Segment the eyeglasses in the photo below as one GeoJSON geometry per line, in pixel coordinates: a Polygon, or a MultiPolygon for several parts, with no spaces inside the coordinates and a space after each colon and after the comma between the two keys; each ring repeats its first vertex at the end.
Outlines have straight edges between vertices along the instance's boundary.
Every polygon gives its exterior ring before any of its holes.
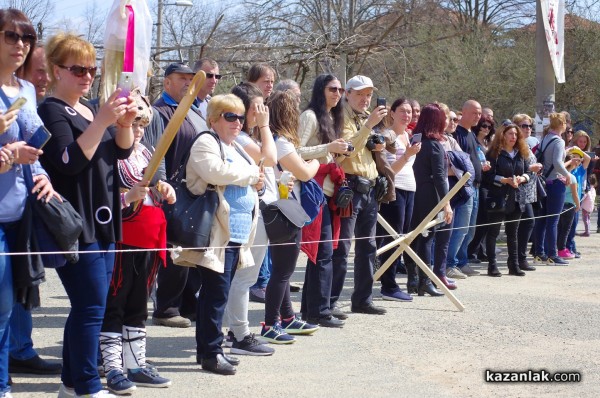
{"type": "Polygon", "coordinates": [[[325,87],[327,88],[329,92],[334,93],[339,93],[340,95],[344,93],[346,91],[343,88],[339,87],[335,87],[329,86],[331,87],[325,87]]]}
{"type": "Polygon", "coordinates": [[[533,127],[533,125],[527,124],[522,124],[519,126],[523,129],[532,129],[533,127]]]}
{"type": "Polygon", "coordinates": [[[245,115],[238,115],[232,112],[227,112],[220,115],[228,122],[235,122],[236,120],[240,120],[238,121],[243,124],[245,119],[245,115]]]}
{"type": "Polygon", "coordinates": [[[456,123],[456,121],[457,123],[459,119],[455,117],[456,118],[450,118],[449,120],[456,123]]]}
{"type": "Polygon", "coordinates": [[[96,75],[97,67],[85,67],[77,65],[67,66],[69,67],[62,65],[56,65],[60,68],[65,69],[71,72],[72,75],[79,78],[86,76],[88,72],[93,79],[96,75]]]}
{"type": "Polygon", "coordinates": [[[206,73],[206,78],[208,78],[210,79],[214,77],[216,80],[220,80],[222,77],[222,75],[220,74],[206,73]]]}
{"type": "Polygon", "coordinates": [[[5,30],[0,32],[4,34],[4,39],[6,44],[11,45],[15,45],[20,39],[25,47],[30,47],[34,44],[36,40],[36,36],[32,34],[25,34],[21,35],[16,32],[12,31],[5,30]]]}
{"type": "Polygon", "coordinates": [[[567,132],[565,133],[569,134],[573,134],[574,132],[574,130],[570,129],[565,131],[567,132]]]}
{"type": "Polygon", "coordinates": [[[480,128],[487,129],[491,129],[492,126],[488,124],[481,124],[480,128]]]}

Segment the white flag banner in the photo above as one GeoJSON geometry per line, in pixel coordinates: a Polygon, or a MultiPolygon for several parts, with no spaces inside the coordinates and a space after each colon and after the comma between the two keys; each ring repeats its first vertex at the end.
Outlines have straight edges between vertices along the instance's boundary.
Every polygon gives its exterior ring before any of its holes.
{"type": "Polygon", "coordinates": [[[560,83],[565,83],[564,64],[564,32],[565,10],[565,0],[539,0],[541,4],[542,15],[546,39],[557,82],[560,83]]]}

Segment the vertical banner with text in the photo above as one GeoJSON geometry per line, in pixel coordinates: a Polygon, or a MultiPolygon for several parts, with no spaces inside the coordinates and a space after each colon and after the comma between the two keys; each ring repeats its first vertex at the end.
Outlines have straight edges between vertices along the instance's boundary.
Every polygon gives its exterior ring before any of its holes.
{"type": "Polygon", "coordinates": [[[565,11],[565,0],[539,0],[541,4],[542,15],[546,39],[557,82],[560,83],[565,83],[564,64],[564,33],[565,11]]]}

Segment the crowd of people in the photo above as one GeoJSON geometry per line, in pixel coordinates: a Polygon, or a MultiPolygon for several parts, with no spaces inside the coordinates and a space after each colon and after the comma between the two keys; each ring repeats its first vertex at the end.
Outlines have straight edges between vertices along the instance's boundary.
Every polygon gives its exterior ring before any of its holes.
{"type": "Polygon", "coordinates": [[[101,101],[88,99],[97,70],[95,47],[75,34],[59,33],[40,46],[30,20],[17,9],[0,9],[0,253],[16,252],[28,199],[69,201],[82,219],[83,230],[79,238],[79,258],[56,269],[71,304],[64,330],[62,364],[41,359],[33,348],[31,308],[40,305],[35,296],[18,294],[13,282],[11,256],[0,255],[0,397],[11,397],[9,373],[61,374],[59,397],[108,397],[132,393],[137,387],[167,387],[172,383],[146,360],[146,328],[148,299],[155,288],[154,325],[187,328],[195,321],[196,360],[206,372],[235,375],[240,355],[269,356],[275,351],[271,344],[292,344],[298,335],[313,334],[321,327],[341,328],[352,319],[341,303],[351,253],[354,259],[350,313],[385,315],[386,309],[373,302],[374,271],[389,260],[390,251],[378,256],[376,251],[393,240],[377,221],[378,213],[401,235],[415,229],[466,171],[472,176],[440,213],[442,222],[426,235],[419,234],[410,246],[438,277],[434,283],[409,255],[396,260],[381,276],[381,295],[384,300],[411,302],[416,295],[443,296],[437,283],[456,290],[459,280],[481,274],[468,264],[487,263],[487,276],[502,277],[497,244],[502,224],[506,234],[508,275],[521,276],[535,269],[534,264],[567,265],[569,260],[580,257],[574,240],[581,209],[585,231],[580,237],[589,236],[598,173],[589,135],[584,131],[574,132],[568,112],[552,113],[540,141],[533,133],[533,119],[522,112],[498,124],[492,110],[469,98],[458,111],[436,101],[422,106],[412,98],[372,101],[377,90],[371,78],[357,74],[344,83],[332,74],[317,75],[304,108],[300,86],[292,80],[277,81],[276,69],[265,63],[252,65],[245,80],[227,94],[213,95],[221,77],[217,61],[205,57],[191,66],[174,62],[164,70],[163,92],[153,105],[138,90],[125,97],[119,89],[101,101]],[[178,201],[170,177],[184,171],[187,189],[198,196],[213,188],[219,197],[208,248],[168,250],[164,206],[178,201]],[[312,180],[322,188],[323,201],[314,220],[277,245],[270,245],[261,209],[277,200],[303,196],[303,186],[312,180]],[[207,76],[152,181],[145,183],[144,172],[165,129],[199,70],[207,76]],[[301,250],[308,256],[300,308],[293,308],[290,284],[301,250]],[[255,335],[247,315],[250,299],[264,303],[264,322],[255,335]],[[43,126],[52,134],[43,149],[31,145],[29,139],[43,126]],[[406,273],[406,291],[399,286],[397,275],[406,273]],[[10,106],[25,97],[19,109],[10,106]],[[29,172],[34,186],[26,185],[29,172]]]}

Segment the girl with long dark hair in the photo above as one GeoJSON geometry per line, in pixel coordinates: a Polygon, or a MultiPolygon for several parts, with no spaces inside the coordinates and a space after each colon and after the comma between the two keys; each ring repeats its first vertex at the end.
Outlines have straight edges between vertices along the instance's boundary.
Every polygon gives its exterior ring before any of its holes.
{"type": "MultiPolygon", "coordinates": [[[[334,161],[334,156],[342,156],[347,152],[348,144],[339,137],[342,129],[343,117],[341,99],[343,92],[340,81],[332,74],[324,74],[317,77],[314,83],[310,103],[300,117],[299,129],[300,147],[298,151],[302,158],[306,160],[317,159],[321,165],[315,179],[322,185],[328,203],[333,197],[335,190],[334,176],[339,174],[339,169],[334,161]]],[[[310,225],[303,229],[303,241],[319,241],[319,243],[302,244],[302,248],[308,256],[304,288],[302,294],[302,312],[310,322],[326,327],[341,327],[345,323],[339,318],[346,318],[344,314],[333,315],[330,308],[330,299],[333,270],[332,257],[334,244],[332,240],[332,215],[327,204],[322,209],[322,214],[310,225]]]]}

